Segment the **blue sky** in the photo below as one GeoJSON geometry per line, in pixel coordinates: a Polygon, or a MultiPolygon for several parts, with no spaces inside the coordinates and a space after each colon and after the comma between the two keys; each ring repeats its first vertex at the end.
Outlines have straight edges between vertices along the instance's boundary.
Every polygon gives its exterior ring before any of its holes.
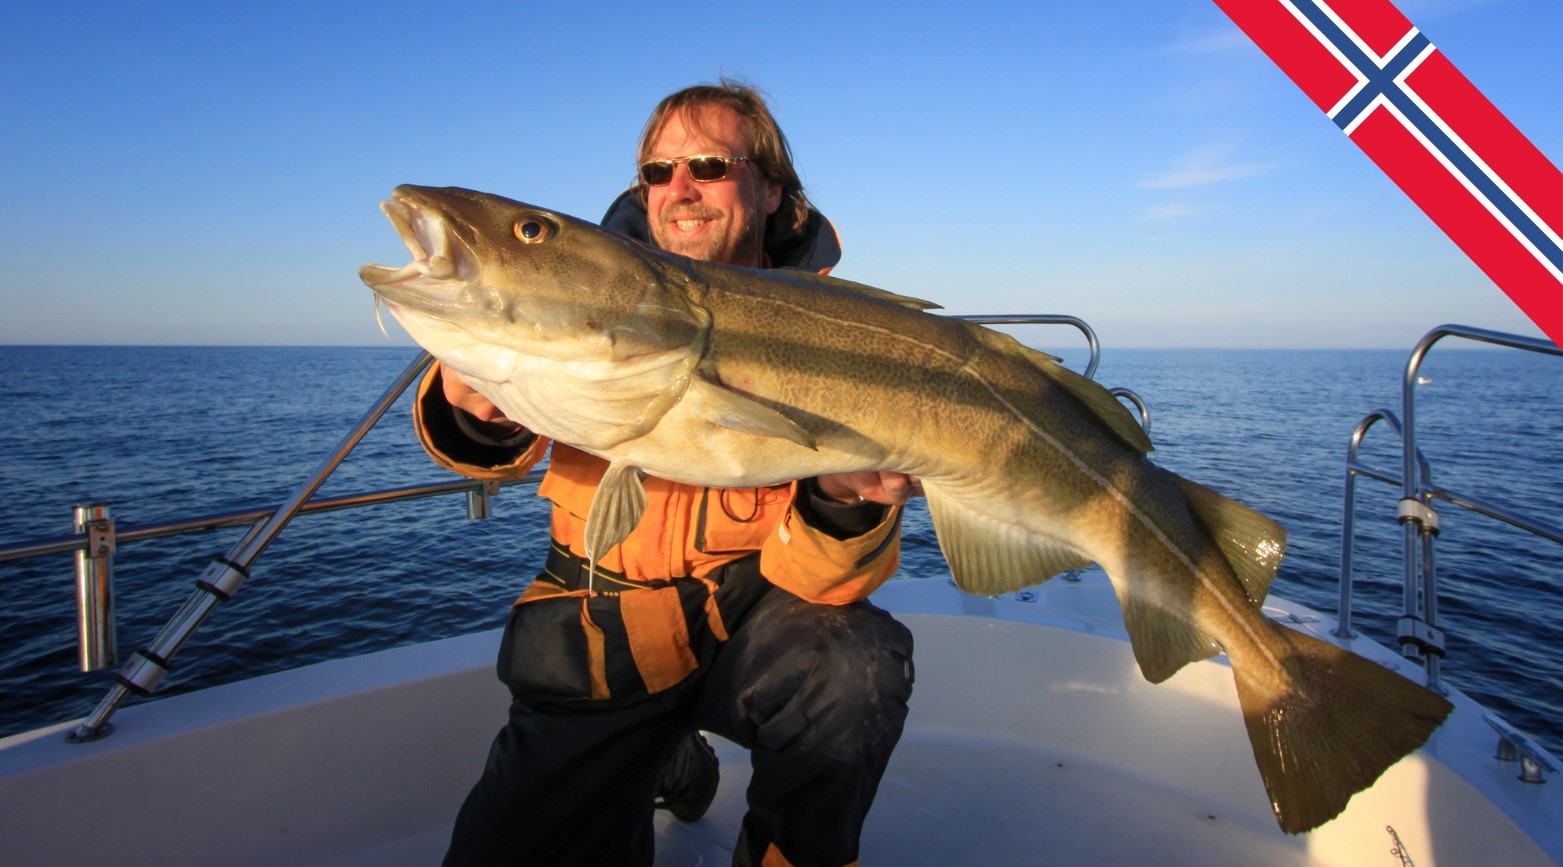
{"type": "MultiPolygon", "coordinates": [[[[0,35],[0,230],[9,243],[0,273],[0,343],[385,345],[357,267],[407,257],[377,204],[399,182],[473,187],[596,220],[633,175],[633,144],[648,111],[666,92],[725,74],[750,81],[769,93],[812,198],[838,226],[847,253],[836,275],[940,302],[954,313],[1065,312],[1087,319],[1110,347],[1404,347],[1445,321],[1540,335],[1539,330],[1208,0],[968,3],[887,2],[680,6],[589,3],[76,3],[13,2],[0,35]]],[[[1562,6],[1555,0],[1398,0],[1399,7],[1556,165],[1563,156],[1562,6]]]]}

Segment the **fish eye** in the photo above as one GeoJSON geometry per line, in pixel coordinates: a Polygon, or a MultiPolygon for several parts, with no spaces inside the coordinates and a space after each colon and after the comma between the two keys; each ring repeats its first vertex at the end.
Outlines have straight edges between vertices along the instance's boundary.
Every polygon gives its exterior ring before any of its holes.
{"type": "Polygon", "coordinates": [[[525,218],[515,223],[514,232],[517,238],[524,243],[533,244],[543,242],[551,233],[551,226],[545,221],[535,218],[525,218]]]}

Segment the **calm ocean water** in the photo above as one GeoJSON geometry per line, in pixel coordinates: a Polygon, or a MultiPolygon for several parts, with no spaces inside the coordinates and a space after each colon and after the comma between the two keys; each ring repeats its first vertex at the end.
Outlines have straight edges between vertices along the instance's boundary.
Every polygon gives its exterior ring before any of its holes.
{"type": "MultiPolygon", "coordinates": [[[[69,532],[73,503],[109,503],[122,530],[184,517],[277,505],[316,467],[416,352],[405,348],[0,347],[0,396],[7,418],[0,430],[0,548],[69,532]]],[[[546,514],[529,488],[503,492],[489,521],[468,521],[461,496],[301,517],[272,544],[235,600],[220,606],[180,654],[161,696],[322,660],[501,626],[509,602],[540,565],[539,529],[546,514]]],[[[1288,528],[1291,543],[1274,592],[1333,614],[1336,608],[1345,452],[1351,429],[1372,408],[1399,410],[1399,384],[1408,351],[1170,350],[1104,350],[1098,381],[1137,390],[1151,408],[1158,463],[1263,510],[1288,528]]],[[[1450,646],[1444,672],[1450,681],[1563,755],[1563,547],[1445,505],[1437,558],[1445,589],[1440,605],[1450,646]]],[[[1440,348],[1425,363],[1418,405],[1419,435],[1439,485],[1558,521],[1554,503],[1563,483],[1555,453],[1563,437],[1563,360],[1507,351],[1440,348]]],[[[56,555],[0,565],[0,736],[86,714],[108,688],[112,672],[76,672],[72,559],[56,555]]],[[[146,645],[189,594],[208,561],[239,541],[234,529],[121,546],[115,566],[120,657],[146,645]]],[[[1399,532],[1393,520],[1397,491],[1379,482],[1359,481],[1357,623],[1370,637],[1392,644],[1400,599],[1399,532]]],[[[326,496],[452,479],[427,460],[412,438],[405,397],[322,490],[326,496]]],[[[918,507],[908,516],[903,575],[931,577],[944,569],[924,512],[918,507]]],[[[1398,449],[1382,425],[1369,435],[1365,459],[1398,474],[1398,449]]],[[[1061,351],[1077,370],[1081,352],[1061,351]]]]}

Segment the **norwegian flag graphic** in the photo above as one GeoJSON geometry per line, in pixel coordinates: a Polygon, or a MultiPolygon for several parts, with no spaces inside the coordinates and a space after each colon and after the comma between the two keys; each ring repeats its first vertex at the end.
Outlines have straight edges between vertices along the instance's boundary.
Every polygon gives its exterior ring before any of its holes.
{"type": "Polygon", "coordinates": [[[1555,344],[1563,340],[1563,174],[1387,0],[1213,0],[1455,244],[1531,318],[1555,344]]]}

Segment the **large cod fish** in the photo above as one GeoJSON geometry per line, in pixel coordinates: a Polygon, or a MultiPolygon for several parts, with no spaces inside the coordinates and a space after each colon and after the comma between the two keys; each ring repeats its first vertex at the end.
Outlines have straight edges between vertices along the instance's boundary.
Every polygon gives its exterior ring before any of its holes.
{"type": "Polygon", "coordinates": [[[1452,708],[1446,700],[1393,672],[1326,642],[1273,624],[1259,610],[1284,551],[1284,531],[1269,518],[1149,462],[1150,441],[1128,411],[1106,390],[1002,333],[923,311],[935,305],[827,276],[703,263],[666,253],[554,211],[468,190],[400,186],[382,206],[413,257],[406,267],[366,265],[359,274],[413,338],[518,423],[611,462],[587,519],[588,554],[599,556],[633,529],[644,503],[641,473],[693,484],[727,487],[768,485],[828,473],[888,469],[920,477],[942,551],[960,588],[980,595],[1012,591],[1095,561],[1112,580],[1141,672],[1160,683],[1186,664],[1224,651],[1229,657],[1256,762],[1281,829],[1298,834],[1329,820],[1391,765],[1423,743],[1452,708]]]}

